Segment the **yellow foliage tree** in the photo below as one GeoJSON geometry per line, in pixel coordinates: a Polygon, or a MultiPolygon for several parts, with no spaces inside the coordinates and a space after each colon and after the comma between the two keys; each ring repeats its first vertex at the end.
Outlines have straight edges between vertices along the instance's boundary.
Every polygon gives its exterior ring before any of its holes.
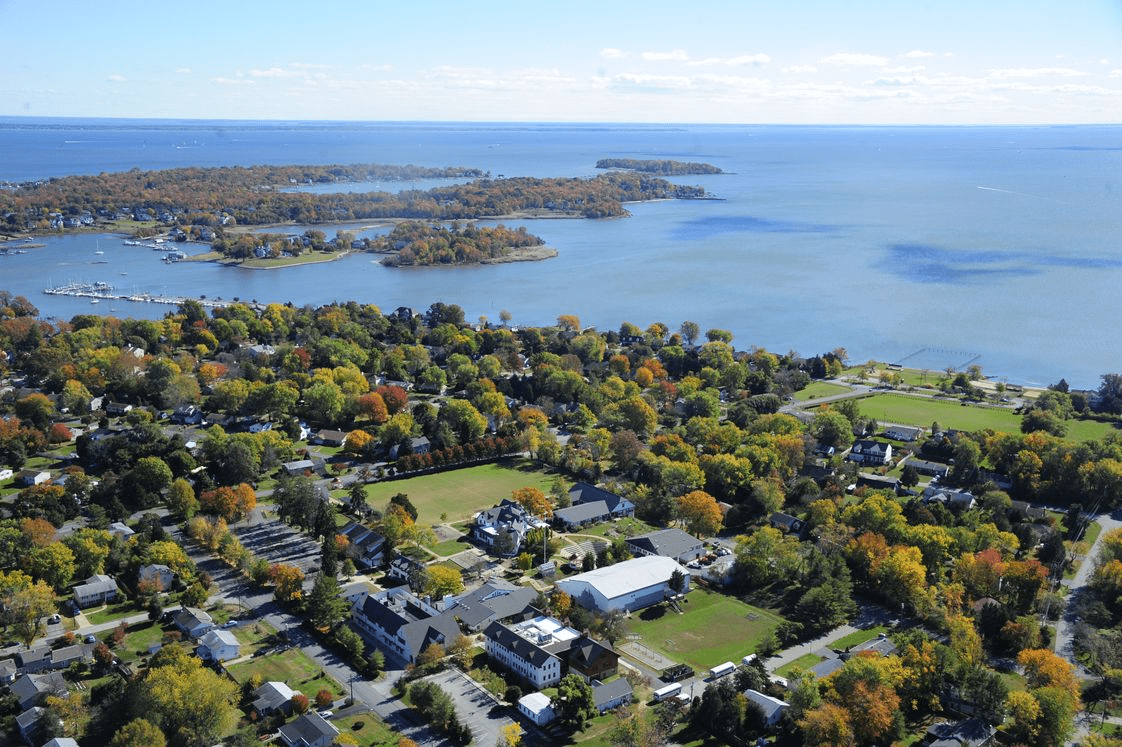
{"type": "Polygon", "coordinates": [[[699,537],[710,536],[719,531],[723,521],[723,515],[715,498],[702,490],[694,490],[678,498],[676,508],[677,515],[684,521],[689,531],[699,537]]]}

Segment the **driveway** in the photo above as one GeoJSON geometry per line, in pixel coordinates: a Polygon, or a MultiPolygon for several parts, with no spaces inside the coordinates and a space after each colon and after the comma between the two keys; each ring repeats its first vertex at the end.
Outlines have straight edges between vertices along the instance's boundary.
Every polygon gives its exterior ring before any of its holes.
{"type": "Polygon", "coordinates": [[[423,679],[436,684],[452,698],[458,718],[471,729],[473,736],[473,744],[484,745],[495,745],[503,727],[514,722],[509,713],[509,708],[496,698],[488,691],[458,670],[446,670],[423,679]]]}

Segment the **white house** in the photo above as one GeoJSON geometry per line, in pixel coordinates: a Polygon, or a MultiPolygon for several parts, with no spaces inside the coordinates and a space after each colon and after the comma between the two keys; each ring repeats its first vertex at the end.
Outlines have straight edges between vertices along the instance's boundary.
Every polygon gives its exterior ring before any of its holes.
{"type": "Polygon", "coordinates": [[[754,703],[762,709],[765,719],[765,726],[770,728],[776,725],[785,711],[790,707],[788,703],[752,689],[747,689],[744,694],[749,701],[754,703]]]}
{"type": "Polygon", "coordinates": [[[858,440],[853,443],[847,459],[860,464],[884,466],[890,463],[892,456],[892,445],[872,440],[858,440]]]}
{"type": "Polygon", "coordinates": [[[497,622],[491,623],[484,631],[486,652],[489,658],[518,675],[538,690],[557,683],[561,680],[564,668],[562,659],[580,635],[576,630],[567,627],[554,618],[541,616],[510,626],[497,622]]]}
{"type": "Polygon", "coordinates": [[[683,576],[681,594],[689,591],[690,573],[673,558],[657,556],[644,556],[558,580],[556,586],[567,593],[577,602],[588,609],[604,612],[613,610],[632,611],[658,603],[675,593],[670,588],[671,579],[676,571],[683,576]]]}
{"type": "Polygon", "coordinates": [[[519,711],[537,726],[545,726],[555,719],[556,715],[551,705],[550,698],[542,693],[537,692],[526,695],[519,699],[517,706],[519,711]]]}
{"type": "Polygon", "coordinates": [[[292,706],[292,698],[298,693],[290,688],[284,681],[270,681],[263,684],[253,692],[254,700],[251,707],[261,718],[277,712],[289,713],[292,706]]]}
{"type": "Polygon", "coordinates": [[[240,657],[240,644],[237,638],[228,630],[216,630],[212,629],[201,638],[198,649],[198,654],[203,660],[220,661],[229,661],[240,657]]]}
{"type": "Polygon", "coordinates": [[[357,594],[351,614],[351,624],[362,636],[382,649],[385,654],[405,663],[412,663],[425,648],[433,643],[448,645],[460,635],[460,628],[453,614],[428,603],[412,594],[405,588],[400,587],[381,591],[371,595],[357,594]]]}
{"type": "Polygon", "coordinates": [[[76,605],[80,608],[85,608],[106,603],[115,600],[118,594],[117,582],[111,576],[100,574],[95,574],[87,579],[84,583],[73,587],[74,599],[76,605]]]}

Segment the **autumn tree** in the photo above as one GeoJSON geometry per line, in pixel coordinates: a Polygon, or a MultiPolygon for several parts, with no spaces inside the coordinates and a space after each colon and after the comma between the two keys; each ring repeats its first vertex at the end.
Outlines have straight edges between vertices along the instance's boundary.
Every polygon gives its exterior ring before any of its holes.
{"type": "Polygon", "coordinates": [[[701,490],[696,490],[679,497],[676,503],[676,514],[685,524],[689,531],[699,537],[711,536],[717,533],[721,526],[723,518],[721,510],[714,497],[701,490]]]}
{"type": "Polygon", "coordinates": [[[5,593],[3,598],[5,615],[18,639],[28,647],[33,640],[42,635],[45,629],[45,620],[56,608],[53,590],[42,580],[32,584],[20,585],[5,593]]]}
{"type": "Polygon", "coordinates": [[[166,747],[167,742],[164,733],[150,721],[142,717],[138,717],[122,726],[114,735],[108,747],[166,747]]]}
{"type": "Polygon", "coordinates": [[[436,599],[440,599],[450,594],[457,594],[464,589],[461,573],[454,568],[444,565],[434,565],[425,568],[424,592],[436,599]]]}
{"type": "Polygon", "coordinates": [[[521,505],[532,515],[540,518],[547,519],[553,516],[553,505],[549,498],[537,487],[529,486],[512,490],[512,500],[521,505]]]}
{"type": "MultiPolygon", "coordinates": [[[[189,744],[212,744],[234,727],[239,714],[233,703],[238,687],[229,680],[202,666],[201,661],[185,652],[173,651],[163,656],[154,656],[147,671],[135,683],[131,703],[134,716],[150,719],[166,733],[177,734],[189,744]]],[[[177,645],[164,648],[178,649],[177,645]]]]}
{"type": "Polygon", "coordinates": [[[269,574],[269,579],[275,586],[274,594],[279,601],[286,602],[298,600],[302,597],[302,591],[304,575],[299,568],[284,564],[275,564],[270,567],[269,574]]]}

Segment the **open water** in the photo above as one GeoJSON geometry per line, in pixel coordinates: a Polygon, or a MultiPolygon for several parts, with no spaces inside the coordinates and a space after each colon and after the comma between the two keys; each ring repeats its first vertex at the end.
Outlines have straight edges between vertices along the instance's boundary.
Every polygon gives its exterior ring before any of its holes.
{"type": "MultiPolygon", "coordinates": [[[[661,321],[674,329],[685,319],[734,332],[734,344],[813,355],[842,345],[854,360],[874,358],[934,369],[978,363],[988,375],[1020,383],[1051,383],[1064,376],[1075,386],[1096,387],[1100,374],[1122,370],[1118,291],[1122,270],[1120,190],[1122,127],[828,127],[426,123],[214,122],[0,118],[0,181],[17,182],[80,173],[137,169],[276,163],[375,163],[478,167],[498,176],[588,176],[600,157],[664,158],[710,162],[730,174],[675,179],[703,186],[721,201],[672,201],[632,205],[632,217],[615,220],[535,220],[524,224],[561,253],[549,261],[462,268],[383,268],[365,254],[317,265],[259,272],[199,263],[162,264],[157,253],[105,236],[48,238],[46,247],[0,258],[0,287],[29,297],[45,315],[63,318],[91,311],[158,318],[171,307],[48,297],[40,289],[71,280],[106,281],[126,291],[315,304],[353,299],[389,310],[405,304],[422,310],[435,301],[460,304],[470,320],[510,310],[515,324],[547,324],[568,313],[602,329],[661,321]]],[[[412,188],[383,182],[381,189],[412,188]]]]}

